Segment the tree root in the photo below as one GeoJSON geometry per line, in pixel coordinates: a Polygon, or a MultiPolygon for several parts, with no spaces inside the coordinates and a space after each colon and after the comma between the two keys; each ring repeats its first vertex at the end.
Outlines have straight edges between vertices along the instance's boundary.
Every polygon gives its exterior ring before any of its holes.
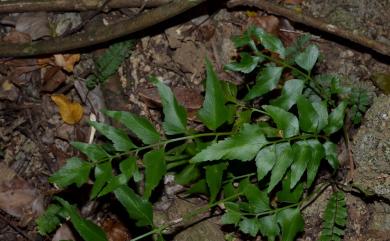
{"type": "Polygon", "coordinates": [[[134,18],[117,23],[114,25],[102,26],[89,31],[62,38],[56,38],[48,40],[37,41],[30,43],[21,44],[1,43],[0,46],[0,57],[17,57],[32,56],[56,53],[77,49],[102,43],[115,39],[126,36],[144,29],[171,18],[184,12],[206,1],[207,0],[176,0],[172,2],[143,13],[134,18]]]}
{"type": "Polygon", "coordinates": [[[293,11],[288,9],[269,2],[265,0],[230,0],[228,3],[228,7],[231,8],[239,6],[245,6],[256,7],[269,13],[281,16],[286,18],[294,22],[300,23],[320,30],[325,32],[330,33],[371,49],[386,56],[390,56],[390,46],[387,45],[366,37],[338,27],[334,25],[325,23],[317,19],[312,17],[299,14],[293,11]]]}
{"type": "MultiPolygon", "coordinates": [[[[69,11],[80,11],[99,10],[104,1],[98,0],[55,0],[13,0],[11,1],[0,2],[0,13],[30,12],[35,12],[42,11],[51,12],[62,11],[60,12],[69,11]]],[[[109,9],[141,7],[145,4],[145,7],[155,7],[163,5],[173,1],[171,0],[110,0],[103,9],[108,11],[109,9]]]]}

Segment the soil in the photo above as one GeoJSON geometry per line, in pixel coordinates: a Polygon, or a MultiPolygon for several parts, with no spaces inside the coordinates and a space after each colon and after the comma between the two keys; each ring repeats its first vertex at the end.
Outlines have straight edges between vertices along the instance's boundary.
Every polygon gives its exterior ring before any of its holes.
{"type": "MultiPolygon", "coordinates": [[[[84,80],[93,70],[93,60],[99,57],[106,46],[84,50],[78,55],[77,51],[68,56],[42,56],[35,58],[0,58],[0,240],[56,240],[55,235],[63,239],[74,239],[70,226],[64,225],[51,237],[38,236],[34,220],[47,206],[52,195],[58,192],[57,188],[48,183],[48,177],[62,166],[68,158],[79,154],[70,145],[71,141],[89,142],[91,130],[87,122],[94,116],[100,121],[110,123],[98,110],[102,109],[123,110],[136,113],[149,119],[161,130],[161,102],[147,78],[153,74],[173,88],[178,100],[190,113],[188,118],[193,128],[202,129],[194,114],[203,102],[203,81],[205,77],[204,59],[209,58],[221,79],[240,86],[246,83],[241,75],[223,71],[223,66],[237,55],[230,37],[239,34],[252,23],[278,34],[287,46],[307,30],[282,18],[276,18],[256,9],[228,9],[206,5],[188,16],[143,32],[130,57],[124,61],[117,73],[104,84],[90,92],[85,87],[84,80]],[[63,93],[70,101],[81,103],[83,111],[82,119],[75,125],[65,123],[50,96],[63,93]],[[80,61],[71,62],[79,56],[80,61]]],[[[367,192],[366,196],[347,194],[348,222],[344,240],[359,240],[386,241],[390,232],[390,109],[389,82],[390,69],[387,57],[376,54],[328,35],[322,38],[321,33],[313,32],[316,36],[311,41],[319,46],[322,54],[316,71],[323,73],[338,73],[345,85],[362,87],[367,90],[373,105],[367,112],[361,126],[350,126],[351,149],[355,163],[354,184],[367,192]]],[[[322,1],[277,1],[286,6],[320,18],[327,22],[364,34],[368,37],[389,44],[390,36],[389,1],[329,1],[322,1]]],[[[0,38],[18,42],[45,38],[69,33],[83,21],[84,14],[76,13],[62,14],[58,13],[0,14],[0,38]],[[40,26],[38,31],[32,28],[31,21],[40,26]],[[6,24],[12,21],[14,25],[6,24]]],[[[81,192],[71,197],[73,201],[78,202],[83,216],[96,221],[110,233],[113,241],[126,240],[136,236],[109,206],[87,201],[81,192]]],[[[204,220],[199,216],[199,222],[174,237],[172,230],[172,240],[203,240],[224,241],[227,233],[221,231],[218,219],[204,220]]],[[[327,189],[318,199],[304,210],[305,222],[305,232],[298,240],[317,240],[321,227],[322,212],[331,193],[327,189]]],[[[202,198],[184,201],[168,191],[165,199],[157,206],[156,215],[169,220],[179,217],[201,203],[208,203],[202,198]]],[[[97,21],[113,22],[137,13],[137,8],[98,14],[83,27],[89,28],[97,21]]],[[[339,144],[341,166],[340,179],[344,181],[349,169],[348,149],[341,140],[339,144]]],[[[179,187],[166,185],[171,190],[179,187]]]]}

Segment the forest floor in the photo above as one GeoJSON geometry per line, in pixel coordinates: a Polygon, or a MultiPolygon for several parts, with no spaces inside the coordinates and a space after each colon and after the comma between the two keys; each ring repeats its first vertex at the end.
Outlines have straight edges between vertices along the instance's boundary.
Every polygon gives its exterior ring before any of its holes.
{"type": "MultiPolygon", "coordinates": [[[[0,58],[0,240],[72,240],[76,236],[68,225],[63,225],[51,236],[42,237],[38,235],[35,220],[43,211],[58,190],[48,182],[48,177],[62,166],[68,158],[79,155],[71,145],[71,141],[89,142],[90,128],[87,122],[93,113],[99,121],[108,122],[97,110],[104,109],[129,111],[144,116],[161,128],[161,102],[156,94],[156,90],[147,79],[151,75],[158,76],[173,88],[176,96],[186,109],[194,111],[199,109],[203,99],[205,72],[205,56],[211,61],[220,79],[242,86],[247,81],[242,75],[224,71],[224,67],[236,54],[231,38],[242,33],[249,25],[256,25],[278,36],[287,46],[305,33],[313,34],[311,42],[319,46],[321,56],[315,71],[321,73],[337,73],[345,85],[362,87],[369,94],[372,105],[366,113],[360,126],[349,125],[350,145],[346,146],[343,138],[339,140],[340,180],[344,180],[350,172],[348,153],[351,153],[355,165],[353,183],[374,195],[364,197],[347,193],[348,222],[344,240],[381,241],[389,240],[390,224],[390,77],[389,56],[383,55],[371,49],[317,29],[296,23],[280,16],[274,16],[256,8],[227,8],[222,4],[205,4],[185,14],[140,32],[131,56],[125,60],[117,72],[107,82],[88,92],[83,81],[91,72],[95,61],[108,46],[104,44],[84,49],[73,50],[66,54],[44,55],[25,58],[8,57],[0,58]],[[63,94],[73,101],[81,103],[84,115],[80,122],[71,125],[65,123],[51,97],[56,94],[63,94]]],[[[125,8],[104,12],[98,12],[91,18],[88,12],[49,13],[43,12],[0,14],[0,40],[10,43],[19,43],[59,36],[71,35],[74,30],[82,25],[83,29],[93,28],[98,23],[112,24],[126,18],[131,18],[140,13],[139,8],[125,8]]],[[[387,0],[376,1],[362,0],[357,1],[313,0],[309,1],[272,1],[299,14],[304,14],[322,19],[325,23],[335,25],[390,46],[390,6],[387,0]]],[[[104,200],[104,205],[89,201],[84,189],[75,189],[66,193],[79,202],[82,215],[98,222],[113,241],[126,240],[136,236],[109,206],[110,200],[104,200]]],[[[225,234],[217,218],[211,218],[197,223],[173,237],[176,241],[197,240],[223,241],[225,234]]],[[[317,240],[321,229],[321,214],[331,193],[330,188],[304,210],[305,230],[298,240],[317,240]]],[[[170,200],[156,208],[156,216],[172,219],[208,201],[197,197],[186,199],[178,197],[170,200]]],[[[194,127],[200,124],[190,120],[194,127]]]]}

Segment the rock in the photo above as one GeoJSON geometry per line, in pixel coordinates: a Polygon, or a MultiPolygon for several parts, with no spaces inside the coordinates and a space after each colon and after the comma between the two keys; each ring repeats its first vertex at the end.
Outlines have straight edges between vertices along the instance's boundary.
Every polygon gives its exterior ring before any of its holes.
{"type": "Polygon", "coordinates": [[[352,149],[355,162],[357,167],[354,176],[354,183],[358,186],[390,201],[390,96],[386,96],[382,95],[375,100],[372,106],[366,113],[364,123],[354,138],[352,149]]]}

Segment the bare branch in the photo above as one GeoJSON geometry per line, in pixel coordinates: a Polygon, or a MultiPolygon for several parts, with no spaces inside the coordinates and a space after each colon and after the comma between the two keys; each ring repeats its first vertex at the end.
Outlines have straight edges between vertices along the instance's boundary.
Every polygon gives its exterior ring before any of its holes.
{"type": "Polygon", "coordinates": [[[390,57],[390,46],[368,38],[362,35],[354,33],[330,24],[322,22],[318,19],[300,14],[297,14],[293,11],[264,0],[230,0],[228,3],[228,7],[232,8],[238,6],[245,6],[256,7],[269,13],[281,16],[286,18],[292,21],[306,25],[320,30],[349,40],[358,44],[372,49],[377,52],[390,57]]]}
{"type": "MultiPolygon", "coordinates": [[[[69,11],[80,11],[99,10],[101,7],[104,1],[100,0],[36,0],[13,0],[9,1],[0,1],[0,13],[28,12],[33,12],[42,11],[51,12],[62,11],[60,12],[69,11]]],[[[129,8],[142,7],[145,3],[145,7],[155,7],[163,5],[173,1],[171,0],[110,0],[105,7],[105,9],[129,8]]]]}
{"type": "Polygon", "coordinates": [[[99,27],[89,31],[62,38],[56,38],[49,40],[36,41],[31,43],[22,44],[0,43],[0,57],[7,57],[30,56],[57,53],[81,48],[109,41],[118,38],[126,36],[144,29],[171,18],[192,8],[207,0],[176,0],[170,3],[143,13],[134,18],[117,23],[113,25],[99,27]]]}

